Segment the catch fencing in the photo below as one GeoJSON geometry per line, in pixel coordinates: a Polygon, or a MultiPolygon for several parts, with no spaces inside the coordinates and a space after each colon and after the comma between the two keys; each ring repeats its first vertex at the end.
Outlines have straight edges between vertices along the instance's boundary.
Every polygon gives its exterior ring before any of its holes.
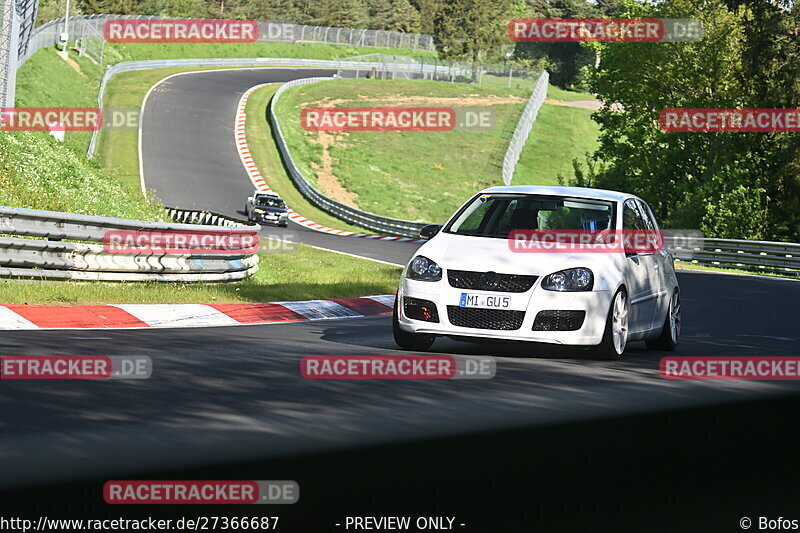
{"type": "MultiPolygon", "coordinates": [[[[377,47],[435,51],[434,39],[431,35],[375,30],[301,25],[267,21],[259,21],[259,42],[311,43],[345,45],[356,47],[377,47]]],[[[106,20],[117,19],[152,20],[164,19],[169,17],[141,15],[90,15],[69,17],[69,33],[73,39],[77,39],[84,49],[90,47],[99,50],[104,45],[89,42],[93,40],[103,40],[103,28],[106,20]]],[[[60,35],[64,30],[64,19],[60,18],[48,22],[35,30],[24,52],[19,55],[19,66],[38,50],[58,44],[60,35]]],[[[104,59],[95,52],[92,57],[102,65],[104,59]]]]}
{"type": "Polygon", "coordinates": [[[504,158],[502,172],[503,184],[510,185],[512,181],[516,167],[523,149],[527,141],[530,132],[546,97],[549,84],[549,72],[543,71],[538,80],[530,98],[515,129],[504,158]]]}
{"type": "Polygon", "coordinates": [[[147,253],[115,253],[107,250],[103,244],[109,231],[168,232],[188,232],[218,236],[225,231],[220,226],[234,227],[258,238],[259,226],[244,224],[228,217],[202,211],[168,209],[169,215],[178,220],[203,222],[214,225],[178,224],[132,220],[9,207],[0,207],[0,277],[27,278],[54,280],[153,281],[208,282],[241,280],[258,270],[258,258],[256,254],[227,249],[213,248],[203,252],[188,250],[184,253],[168,250],[163,251],[151,250],[147,253]]]}
{"type": "Polygon", "coordinates": [[[16,65],[18,50],[19,18],[17,14],[15,0],[0,0],[0,107],[13,107],[16,78],[16,65]]]}

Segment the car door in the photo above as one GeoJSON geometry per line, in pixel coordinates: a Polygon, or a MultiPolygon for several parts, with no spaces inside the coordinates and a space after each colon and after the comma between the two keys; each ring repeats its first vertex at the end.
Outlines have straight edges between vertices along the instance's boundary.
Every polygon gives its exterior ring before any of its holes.
{"type": "MultiPolygon", "coordinates": [[[[625,252],[626,277],[628,281],[629,300],[631,317],[630,326],[631,334],[651,329],[656,309],[656,301],[659,290],[659,267],[653,253],[641,253],[645,250],[631,250],[625,252]]],[[[649,230],[642,214],[640,207],[634,199],[627,199],[623,206],[623,228],[625,232],[649,230]]]]}
{"type": "Polygon", "coordinates": [[[656,309],[654,319],[654,326],[658,326],[662,323],[664,316],[659,311],[663,312],[671,294],[670,288],[672,284],[670,281],[670,273],[673,267],[673,259],[660,234],[659,227],[651,209],[646,202],[642,200],[638,200],[645,223],[649,229],[657,233],[661,238],[661,247],[650,255],[652,255],[657,281],[657,287],[653,287],[657,292],[657,297],[655,301],[656,309]]]}

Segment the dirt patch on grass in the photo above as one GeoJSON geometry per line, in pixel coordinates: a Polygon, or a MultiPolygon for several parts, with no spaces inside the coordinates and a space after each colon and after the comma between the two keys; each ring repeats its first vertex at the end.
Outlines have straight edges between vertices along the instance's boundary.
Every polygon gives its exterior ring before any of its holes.
{"type": "Polygon", "coordinates": [[[70,67],[71,67],[77,72],[82,75],[83,75],[79,64],[74,60],[70,57],[63,57],[62,55],[62,57],[70,67]]]}
{"type": "Polygon", "coordinates": [[[343,187],[341,183],[334,173],[333,165],[339,161],[330,155],[330,147],[339,142],[341,142],[346,134],[332,134],[328,132],[321,131],[317,133],[317,138],[311,142],[321,146],[322,152],[319,163],[315,162],[311,162],[311,166],[317,174],[317,183],[323,194],[337,201],[358,209],[357,201],[358,195],[349,191],[343,187]]]}
{"type": "Polygon", "coordinates": [[[552,105],[571,107],[594,110],[598,110],[602,108],[603,104],[602,102],[596,100],[580,101],[564,101],[547,98],[545,101],[545,103],[552,105]]]}
{"type": "Polygon", "coordinates": [[[341,99],[334,99],[324,98],[315,102],[308,102],[301,105],[303,107],[332,106],[341,106],[347,104],[393,106],[401,107],[424,106],[473,107],[526,103],[528,99],[521,97],[488,95],[484,96],[478,95],[466,95],[458,97],[443,97],[409,96],[399,94],[395,95],[388,95],[377,98],[357,94],[355,98],[341,99]]]}

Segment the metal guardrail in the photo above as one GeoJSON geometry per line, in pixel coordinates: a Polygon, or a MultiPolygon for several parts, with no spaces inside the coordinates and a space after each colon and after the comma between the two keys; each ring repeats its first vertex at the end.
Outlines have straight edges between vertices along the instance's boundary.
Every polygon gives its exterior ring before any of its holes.
{"type": "Polygon", "coordinates": [[[151,222],[9,207],[0,207],[0,234],[13,236],[0,238],[0,276],[63,280],[67,279],[121,281],[230,281],[244,279],[258,269],[258,256],[233,250],[211,250],[207,253],[197,253],[189,250],[185,253],[159,252],[125,254],[108,252],[103,245],[90,243],[102,243],[108,231],[159,231],[164,232],[187,231],[220,235],[220,226],[234,227],[250,230],[257,236],[260,226],[245,224],[225,216],[202,211],[192,211],[169,208],[170,216],[181,220],[201,222],[205,225],[151,222]],[[18,238],[18,236],[34,237],[39,239],[18,238]]]}
{"type": "Polygon", "coordinates": [[[676,260],[704,265],[737,268],[746,270],[780,272],[785,274],[800,275],[800,244],[796,243],[764,241],[755,241],[731,239],[704,238],[702,246],[682,247],[678,246],[670,249],[676,260]]]}
{"type": "Polygon", "coordinates": [[[189,210],[170,207],[166,207],[167,214],[176,222],[187,224],[195,224],[232,227],[250,228],[255,227],[239,220],[225,215],[202,210],[189,210]]]}
{"type": "Polygon", "coordinates": [[[321,81],[331,80],[333,78],[304,78],[286,83],[277,90],[270,104],[269,115],[280,154],[295,184],[303,195],[316,206],[326,212],[344,221],[375,231],[387,234],[418,238],[419,232],[426,224],[387,217],[360,210],[336,201],[319,192],[305,177],[295,164],[284,140],[280,126],[274,111],[275,106],[283,92],[290,87],[321,81]]]}
{"type": "Polygon", "coordinates": [[[542,73],[516,127],[504,158],[502,172],[503,182],[507,185],[511,184],[516,167],[522,151],[527,141],[530,132],[540,109],[545,100],[549,84],[549,74],[545,69],[542,73]]]}

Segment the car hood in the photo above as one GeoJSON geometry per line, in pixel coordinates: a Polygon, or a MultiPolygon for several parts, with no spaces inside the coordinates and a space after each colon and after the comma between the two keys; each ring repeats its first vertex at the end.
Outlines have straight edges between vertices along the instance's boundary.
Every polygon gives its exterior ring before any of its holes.
{"type": "Polygon", "coordinates": [[[604,267],[615,260],[610,255],[622,255],[603,253],[521,253],[511,251],[508,240],[503,238],[492,238],[468,236],[440,233],[418,249],[417,255],[423,255],[435,261],[444,269],[465,270],[542,276],[562,269],[582,266],[590,268],[604,267]]]}

